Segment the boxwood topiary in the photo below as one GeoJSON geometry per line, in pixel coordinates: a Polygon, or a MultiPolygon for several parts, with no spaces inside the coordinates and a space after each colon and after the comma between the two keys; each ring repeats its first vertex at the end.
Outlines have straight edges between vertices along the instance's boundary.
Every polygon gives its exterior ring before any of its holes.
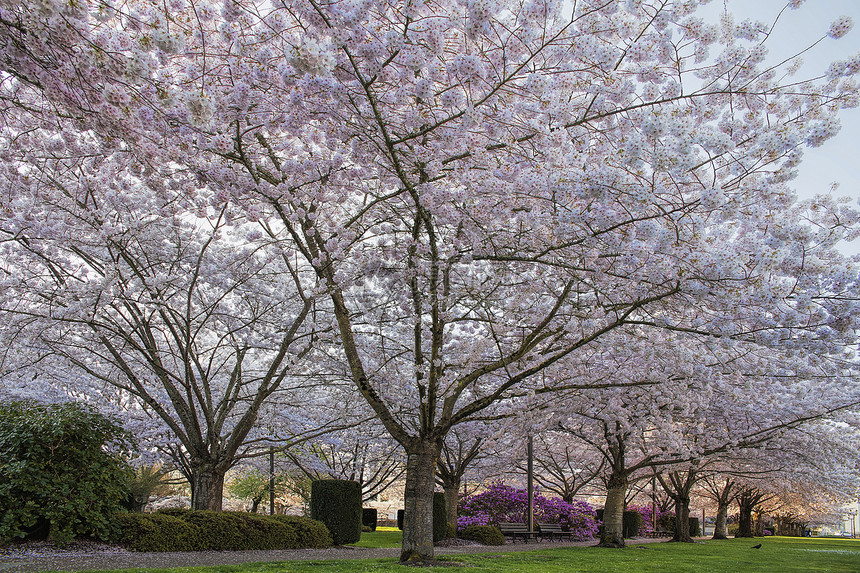
{"type": "Polygon", "coordinates": [[[299,516],[283,515],[273,515],[268,518],[276,520],[288,527],[295,533],[296,543],[296,548],[323,548],[330,547],[333,543],[331,534],[328,529],[322,522],[308,518],[299,516]]]}
{"type": "Polygon", "coordinates": [[[354,543],[360,540],[361,534],[362,501],[361,486],[356,481],[338,480],[314,480],[311,485],[311,499],[310,506],[312,519],[316,519],[324,523],[331,533],[334,545],[340,545],[354,543]]]}
{"type": "Polygon", "coordinates": [[[475,541],[487,546],[496,546],[505,544],[505,539],[499,528],[495,526],[485,525],[474,525],[465,528],[458,536],[463,539],[475,541]]]}
{"type": "Polygon", "coordinates": [[[377,529],[378,519],[378,513],[377,509],[373,508],[362,508],[362,525],[370,528],[371,531],[375,531],[377,529]]]}

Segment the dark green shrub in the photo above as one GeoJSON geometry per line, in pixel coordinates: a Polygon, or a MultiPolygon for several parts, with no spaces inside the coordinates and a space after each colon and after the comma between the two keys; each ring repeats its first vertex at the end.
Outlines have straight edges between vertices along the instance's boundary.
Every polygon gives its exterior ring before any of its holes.
{"type": "Polygon", "coordinates": [[[119,532],[109,540],[123,545],[132,550],[146,552],[191,551],[199,549],[200,529],[196,526],[172,516],[156,513],[149,514],[135,513],[117,513],[115,519],[119,527],[119,532]]]}
{"type": "Polygon", "coordinates": [[[369,527],[371,531],[375,531],[377,529],[378,519],[378,513],[377,509],[373,508],[362,508],[362,525],[369,527]]]}
{"type": "Polygon", "coordinates": [[[296,533],[282,523],[267,516],[237,512],[191,511],[179,515],[178,518],[200,528],[199,550],[237,550],[288,549],[297,547],[296,533]]]}
{"type": "Polygon", "coordinates": [[[447,530],[447,510],[444,493],[440,492],[434,492],[433,497],[433,539],[434,543],[445,539],[447,530]]]}
{"type": "Polygon", "coordinates": [[[690,537],[697,537],[701,535],[700,525],[699,518],[695,517],[690,517],[689,520],[690,537]]]}
{"type": "Polygon", "coordinates": [[[132,472],[124,460],[132,447],[130,436],[114,421],[85,406],[72,403],[45,405],[28,402],[0,403],[0,531],[0,541],[40,533],[61,544],[70,541],[79,535],[92,535],[105,539],[115,533],[112,517],[119,510],[129,494],[127,485],[132,472]]]}
{"type": "Polygon", "coordinates": [[[311,485],[311,518],[323,522],[332,534],[332,538],[335,545],[343,545],[359,541],[361,535],[362,499],[361,486],[356,481],[338,480],[314,480],[311,485]]]}
{"type": "Polygon", "coordinates": [[[622,529],[624,538],[631,538],[639,535],[639,532],[642,525],[642,518],[641,514],[635,511],[624,511],[623,516],[623,522],[622,529]]]}
{"type": "Polygon", "coordinates": [[[397,511],[397,525],[398,529],[403,530],[404,523],[405,509],[401,509],[397,511]]]}
{"type": "Polygon", "coordinates": [[[459,537],[463,539],[475,541],[487,546],[496,546],[505,544],[505,539],[499,528],[495,526],[483,525],[475,525],[464,528],[460,533],[459,537]]]}
{"type": "Polygon", "coordinates": [[[281,515],[273,515],[268,518],[276,520],[291,529],[295,533],[296,543],[296,548],[324,548],[329,547],[333,544],[331,534],[328,529],[322,522],[308,518],[299,516],[281,515]]]}

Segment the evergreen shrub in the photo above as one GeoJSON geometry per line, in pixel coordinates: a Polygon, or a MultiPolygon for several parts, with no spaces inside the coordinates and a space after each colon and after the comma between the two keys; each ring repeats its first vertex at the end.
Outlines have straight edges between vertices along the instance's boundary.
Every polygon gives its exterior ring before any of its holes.
{"type": "Polygon", "coordinates": [[[371,531],[376,531],[378,522],[378,513],[377,509],[373,508],[362,508],[362,525],[369,527],[371,531]]]}
{"type": "Polygon", "coordinates": [[[333,543],[331,534],[327,527],[320,521],[311,519],[306,517],[287,515],[273,515],[268,517],[277,521],[283,524],[289,528],[294,532],[296,541],[296,548],[325,548],[330,547],[333,543]]]}
{"type": "Polygon", "coordinates": [[[432,508],[433,514],[433,539],[434,543],[445,539],[447,531],[447,511],[444,493],[440,492],[434,492],[433,497],[433,504],[432,508]]]}
{"type": "Polygon", "coordinates": [[[140,513],[117,513],[115,517],[115,521],[119,527],[118,533],[110,537],[110,541],[120,544],[134,551],[149,552],[192,551],[200,549],[200,528],[176,517],[159,513],[146,514],[140,513]]]}
{"type": "Polygon", "coordinates": [[[125,460],[133,447],[130,435],[121,428],[118,422],[104,416],[87,406],[72,403],[43,405],[32,402],[10,402],[0,404],[0,541],[26,537],[47,537],[61,545],[79,536],[92,535],[104,538],[114,534],[112,516],[121,509],[129,494],[128,486],[132,473],[125,460]]]}
{"type": "Polygon", "coordinates": [[[311,485],[311,518],[323,522],[331,533],[334,545],[341,545],[354,543],[360,540],[361,532],[362,506],[362,497],[361,486],[356,481],[338,480],[314,480],[311,485]]]}
{"type": "Polygon", "coordinates": [[[492,546],[505,545],[505,539],[499,528],[495,526],[485,525],[473,525],[465,528],[459,534],[460,538],[468,540],[475,541],[484,545],[492,546]]]}

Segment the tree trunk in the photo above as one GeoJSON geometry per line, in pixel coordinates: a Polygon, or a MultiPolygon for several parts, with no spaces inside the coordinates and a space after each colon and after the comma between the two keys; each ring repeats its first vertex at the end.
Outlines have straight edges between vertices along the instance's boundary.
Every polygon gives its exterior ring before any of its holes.
{"type": "Polygon", "coordinates": [[[192,493],[192,509],[201,510],[222,511],[223,490],[225,475],[225,471],[212,464],[200,465],[192,469],[192,481],[191,485],[192,493]]]}
{"type": "Polygon", "coordinates": [[[718,507],[715,524],[713,539],[715,540],[724,539],[728,539],[727,521],[728,505],[720,503],[718,507]]]}
{"type": "Polygon", "coordinates": [[[456,538],[457,524],[457,517],[458,519],[457,509],[459,498],[459,493],[460,481],[450,484],[446,483],[444,487],[444,491],[446,510],[446,518],[448,526],[448,535],[456,538]]]}
{"type": "Polygon", "coordinates": [[[625,546],[623,535],[623,516],[626,493],[628,485],[626,476],[612,474],[609,479],[603,517],[603,531],[599,545],[601,547],[621,548],[625,546]]]}
{"type": "Polygon", "coordinates": [[[744,503],[739,500],[739,528],[735,538],[741,538],[745,537],[749,538],[754,537],[752,518],[752,505],[744,503]]]}
{"type": "Polygon", "coordinates": [[[435,466],[441,447],[432,442],[428,441],[420,441],[407,451],[406,482],[404,500],[404,522],[402,538],[402,549],[400,563],[432,563],[434,559],[433,530],[433,496],[435,481],[435,466]]]}
{"type": "Polygon", "coordinates": [[[692,539],[690,533],[690,525],[689,521],[690,513],[689,507],[690,501],[690,497],[679,496],[675,496],[675,508],[676,512],[675,523],[675,529],[672,541],[679,542],[692,543],[692,539]]]}

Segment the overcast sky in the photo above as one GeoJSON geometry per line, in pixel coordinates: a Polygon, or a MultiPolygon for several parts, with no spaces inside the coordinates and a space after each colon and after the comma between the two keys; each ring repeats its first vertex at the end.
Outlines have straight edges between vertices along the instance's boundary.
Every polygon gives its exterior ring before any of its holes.
{"type": "MultiPolygon", "coordinates": [[[[798,8],[784,10],[766,43],[771,61],[779,62],[826,35],[831,23],[842,15],[851,16],[856,26],[840,40],[826,38],[803,56],[805,64],[798,77],[809,77],[813,72],[826,70],[831,61],[850,57],[860,52],[860,0],[808,0],[798,8]]],[[[800,175],[791,183],[801,197],[830,192],[831,183],[838,182],[837,196],[851,196],[856,202],[860,197],[860,108],[844,110],[840,116],[842,128],[839,134],[825,143],[821,148],[805,148],[803,161],[798,170],[800,175]]],[[[699,13],[709,21],[716,22],[725,6],[734,15],[737,23],[745,19],[759,20],[771,25],[782,8],[787,4],[787,0],[714,0],[699,13]]],[[[842,249],[847,253],[860,253],[860,242],[856,241],[842,249]]]]}

